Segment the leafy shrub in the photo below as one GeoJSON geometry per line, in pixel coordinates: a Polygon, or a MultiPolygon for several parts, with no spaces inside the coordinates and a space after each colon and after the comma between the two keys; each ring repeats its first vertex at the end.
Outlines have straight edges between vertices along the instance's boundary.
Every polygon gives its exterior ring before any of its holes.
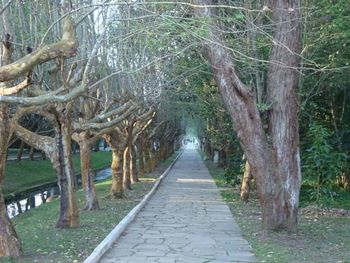
{"type": "Polygon", "coordinates": [[[337,176],[341,175],[346,166],[346,155],[335,150],[330,143],[331,133],[327,128],[320,124],[312,123],[307,134],[311,145],[306,151],[304,157],[304,163],[303,167],[304,171],[304,175],[316,182],[314,189],[310,190],[310,197],[318,202],[321,195],[325,195],[330,197],[334,197],[331,187],[332,183],[336,180],[337,176]]]}

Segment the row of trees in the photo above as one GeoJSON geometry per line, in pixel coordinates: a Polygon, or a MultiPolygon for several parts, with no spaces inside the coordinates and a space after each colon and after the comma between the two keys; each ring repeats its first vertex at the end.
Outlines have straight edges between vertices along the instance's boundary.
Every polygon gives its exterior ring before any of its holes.
{"type": "Polygon", "coordinates": [[[121,198],[125,189],[131,189],[131,184],[139,181],[138,176],[142,176],[145,170],[152,171],[159,160],[163,160],[175,150],[180,132],[178,121],[171,118],[160,101],[162,75],[155,69],[161,65],[157,59],[152,60],[153,50],[141,45],[146,37],[142,36],[135,37],[136,23],[132,23],[130,13],[137,10],[128,5],[117,5],[96,4],[92,1],[78,1],[34,1],[27,3],[20,1],[3,1],[2,10],[2,24],[4,39],[1,49],[0,132],[0,256],[19,256],[21,252],[20,241],[7,216],[2,187],[6,164],[7,149],[12,138],[18,138],[27,144],[43,152],[51,162],[57,174],[60,191],[60,210],[57,227],[62,228],[79,226],[79,214],[75,194],[77,183],[72,164],[72,140],[78,144],[80,150],[82,185],[85,195],[85,210],[95,210],[99,208],[91,168],[91,147],[103,137],[112,150],[112,178],[111,197],[121,198]],[[47,129],[45,134],[40,133],[24,121],[28,116],[32,119],[36,119],[47,129]],[[121,36],[127,39],[118,41],[121,36]]]}

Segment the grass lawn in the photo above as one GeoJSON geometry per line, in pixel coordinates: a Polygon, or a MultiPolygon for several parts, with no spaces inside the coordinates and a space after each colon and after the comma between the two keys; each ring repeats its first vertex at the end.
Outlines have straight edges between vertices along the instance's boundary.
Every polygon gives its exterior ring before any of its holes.
{"type": "MultiPolygon", "coordinates": [[[[57,177],[55,172],[49,160],[23,160],[19,161],[8,161],[6,165],[6,170],[4,182],[4,187],[3,187],[5,196],[19,192],[44,184],[57,181],[57,177]]],[[[111,163],[111,152],[92,152],[92,166],[94,170],[99,169],[105,167],[111,163]]],[[[76,173],[80,173],[80,158],[79,154],[73,156],[73,163],[76,173]]]]}
{"type": "MultiPolygon", "coordinates": [[[[241,229],[243,235],[251,245],[255,254],[260,262],[279,263],[299,263],[303,262],[316,263],[341,263],[350,262],[350,216],[341,216],[336,213],[327,213],[316,215],[316,209],[314,204],[310,202],[302,190],[301,203],[304,208],[301,208],[297,233],[289,235],[284,232],[267,232],[262,229],[261,220],[261,212],[257,198],[254,195],[247,204],[240,201],[239,189],[227,186],[223,176],[223,170],[217,168],[209,161],[204,161],[217,184],[222,190],[222,196],[229,206],[234,217],[241,229]]],[[[322,200],[323,208],[342,208],[349,209],[350,203],[349,192],[339,193],[339,197],[333,200],[322,200]]],[[[322,211],[327,211],[327,209],[322,209],[322,211]]]]}
{"type": "MultiPolygon", "coordinates": [[[[18,216],[14,218],[13,222],[16,230],[23,244],[24,257],[16,260],[10,259],[6,259],[0,260],[1,263],[6,262],[16,262],[25,263],[42,262],[46,263],[55,262],[82,262],[128,212],[141,200],[143,196],[149,192],[156,178],[161,175],[174,159],[176,155],[174,155],[164,162],[160,163],[154,172],[139,179],[142,181],[132,186],[133,190],[126,192],[126,197],[122,199],[110,199],[108,196],[111,184],[110,179],[96,184],[97,193],[101,209],[97,211],[80,211],[80,227],[73,229],[59,229],[55,228],[55,224],[58,217],[59,202],[56,200],[42,205],[18,216]]],[[[83,207],[83,194],[81,190],[77,192],[80,209],[83,207]]]]}

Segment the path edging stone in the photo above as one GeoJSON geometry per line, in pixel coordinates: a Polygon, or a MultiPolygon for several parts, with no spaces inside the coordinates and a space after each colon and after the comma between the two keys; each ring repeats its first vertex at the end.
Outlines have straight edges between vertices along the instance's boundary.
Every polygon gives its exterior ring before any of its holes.
{"type": "Polygon", "coordinates": [[[152,188],[144,197],[141,202],[132,209],[114,228],[105,238],[94,250],[89,257],[85,259],[83,263],[97,263],[113,244],[121,235],[127,227],[135,218],[140,211],[146,204],[153,195],[157,189],[162,180],[164,179],[178,159],[183,151],[181,151],[174,160],[169,166],[156,181],[152,188]]]}

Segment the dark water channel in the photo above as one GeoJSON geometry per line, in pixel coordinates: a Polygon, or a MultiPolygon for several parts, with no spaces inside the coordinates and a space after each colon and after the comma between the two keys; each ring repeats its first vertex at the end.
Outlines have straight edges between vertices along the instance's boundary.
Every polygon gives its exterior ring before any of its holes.
{"type": "MultiPolygon", "coordinates": [[[[12,218],[21,213],[23,213],[31,209],[39,206],[44,203],[49,202],[55,198],[59,197],[59,188],[57,183],[51,183],[44,185],[27,190],[23,192],[17,193],[16,195],[8,197],[5,200],[7,207],[7,212],[10,218],[12,218]]],[[[101,170],[96,173],[94,181],[101,181],[111,177],[111,168],[106,168],[101,170]]],[[[82,180],[78,179],[78,183],[80,184],[82,180]]]]}

